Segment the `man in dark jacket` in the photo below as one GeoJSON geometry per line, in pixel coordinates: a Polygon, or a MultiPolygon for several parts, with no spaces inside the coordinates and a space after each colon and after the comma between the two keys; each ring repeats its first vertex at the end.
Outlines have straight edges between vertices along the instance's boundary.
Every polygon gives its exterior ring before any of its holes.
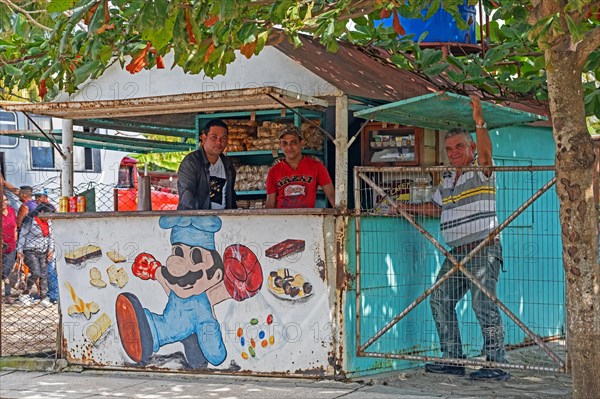
{"type": "Polygon", "coordinates": [[[236,172],[232,163],[223,153],[228,144],[228,129],[226,124],[220,120],[211,120],[206,126],[201,136],[202,146],[197,150],[190,153],[183,159],[178,171],[178,183],[179,201],[178,210],[219,209],[237,209],[236,196],[234,189],[236,176],[236,172]]]}

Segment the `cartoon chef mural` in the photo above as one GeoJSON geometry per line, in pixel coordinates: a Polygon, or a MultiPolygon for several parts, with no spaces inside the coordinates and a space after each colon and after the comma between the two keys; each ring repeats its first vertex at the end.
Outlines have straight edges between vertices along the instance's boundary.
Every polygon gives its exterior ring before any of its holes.
{"type": "Polygon", "coordinates": [[[121,293],[116,300],[116,315],[120,339],[126,353],[136,363],[146,364],[152,355],[165,345],[176,342],[183,343],[185,358],[191,368],[204,368],[209,364],[217,366],[226,359],[227,354],[219,324],[214,313],[214,305],[230,298],[241,301],[253,296],[260,290],[263,281],[262,268],[255,254],[245,246],[237,244],[227,247],[222,258],[216,250],[214,237],[223,224],[218,216],[162,216],[159,220],[159,226],[164,229],[171,229],[170,240],[172,247],[172,253],[163,265],[148,253],[139,253],[132,266],[132,273],[143,280],[156,280],[162,287],[169,298],[161,315],[144,308],[134,293],[121,293]]]}

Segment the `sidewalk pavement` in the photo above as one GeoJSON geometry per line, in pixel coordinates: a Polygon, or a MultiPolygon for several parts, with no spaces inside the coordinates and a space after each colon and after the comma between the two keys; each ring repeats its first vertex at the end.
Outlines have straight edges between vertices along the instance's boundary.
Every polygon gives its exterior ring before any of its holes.
{"type": "Polygon", "coordinates": [[[5,369],[0,370],[0,398],[138,398],[145,399],[180,398],[251,399],[255,398],[274,399],[298,398],[331,399],[342,398],[346,399],[475,398],[570,398],[572,394],[571,378],[567,375],[515,370],[511,371],[512,377],[510,381],[494,382],[473,381],[465,377],[451,376],[427,373],[420,369],[413,369],[344,381],[265,377],[147,372],[96,370],[82,370],[75,372],[23,371],[5,369]]]}

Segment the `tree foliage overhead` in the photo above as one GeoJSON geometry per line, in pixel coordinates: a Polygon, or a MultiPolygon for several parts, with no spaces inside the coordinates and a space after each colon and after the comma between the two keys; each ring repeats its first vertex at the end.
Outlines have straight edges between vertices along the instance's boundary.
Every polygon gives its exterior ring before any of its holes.
{"type": "MultiPolygon", "coordinates": [[[[297,46],[301,46],[300,31],[312,34],[330,51],[336,51],[339,37],[362,46],[376,45],[389,49],[393,63],[431,80],[442,81],[441,88],[462,93],[469,87],[475,87],[490,97],[501,99],[547,101],[547,95],[543,47],[567,34],[577,41],[597,30],[600,25],[600,1],[572,0],[540,19],[530,20],[533,12],[547,1],[483,0],[486,12],[491,15],[489,45],[485,54],[453,55],[444,56],[441,50],[421,49],[414,43],[424,39],[405,34],[401,20],[406,17],[429,18],[441,7],[453,15],[463,29],[467,23],[461,19],[457,8],[464,0],[380,0],[376,1],[342,0],[294,1],[200,0],[71,0],[32,1],[0,0],[0,75],[5,87],[24,89],[34,83],[38,90],[32,97],[51,99],[61,90],[73,93],[85,80],[99,76],[111,63],[118,62],[132,74],[146,68],[165,68],[163,56],[172,51],[175,65],[192,74],[203,73],[210,77],[225,73],[228,64],[238,56],[250,57],[259,53],[267,44],[282,40],[284,35],[297,46]],[[382,27],[381,18],[392,19],[391,27],[382,27]]],[[[593,78],[584,84],[587,114],[600,117],[600,90],[595,79],[600,73],[600,51],[596,50],[588,59],[585,69],[593,78]]]]}

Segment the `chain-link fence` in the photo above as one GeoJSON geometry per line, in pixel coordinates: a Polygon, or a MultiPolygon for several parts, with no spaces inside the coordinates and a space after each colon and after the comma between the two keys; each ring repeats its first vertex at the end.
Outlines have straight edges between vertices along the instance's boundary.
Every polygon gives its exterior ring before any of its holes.
{"type": "Polygon", "coordinates": [[[26,303],[20,300],[22,293],[22,287],[15,286],[11,291],[11,295],[5,296],[3,287],[2,302],[0,306],[0,356],[29,356],[55,358],[57,349],[57,337],[59,325],[59,316],[57,304],[44,305],[39,299],[39,295],[35,287],[30,293],[32,300],[26,303]]]}
{"type": "MultiPolygon", "coordinates": [[[[494,168],[495,184],[484,177],[482,186],[462,187],[453,168],[355,168],[355,202],[360,216],[356,217],[357,277],[358,351],[363,356],[515,368],[566,371],[565,336],[565,283],[562,263],[558,200],[554,188],[554,171],[553,167],[505,166],[494,168]],[[472,241],[469,235],[484,225],[493,232],[472,241]],[[439,208],[431,203],[432,198],[443,202],[454,214],[439,215],[439,208]],[[443,199],[434,194],[439,184],[446,182],[446,194],[443,199]]],[[[464,168],[462,172],[484,176],[482,169],[464,168]]]]}
{"type": "MultiPolygon", "coordinates": [[[[48,282],[48,295],[45,301],[40,298],[39,283],[27,290],[26,281],[32,273],[26,262],[14,262],[14,253],[4,260],[10,264],[10,274],[7,270],[1,284],[0,319],[0,356],[23,356],[54,357],[57,350],[57,333],[59,325],[58,300],[58,286],[54,261],[49,263],[47,276],[48,282]]],[[[105,184],[97,182],[84,183],[74,187],[74,195],[66,205],[74,211],[98,212],[131,211],[138,211],[138,188],[137,181],[121,181],[117,184],[105,184]]],[[[177,206],[176,180],[170,175],[159,178],[149,179],[152,210],[174,210],[177,206]]],[[[57,211],[61,209],[61,200],[60,177],[55,177],[33,187],[33,193],[46,193],[48,202],[54,206],[57,211]]],[[[5,191],[10,206],[17,212],[21,202],[13,193],[5,191]]]]}
{"type": "MultiPolygon", "coordinates": [[[[107,184],[93,181],[84,183],[74,186],[73,195],[67,203],[67,212],[103,212],[126,211],[138,211],[139,192],[138,181],[136,177],[136,181],[124,179],[114,184],[107,184]],[[79,208],[77,207],[78,199],[73,197],[84,197],[83,201],[79,198],[79,208]]],[[[175,210],[178,204],[177,179],[174,174],[164,174],[168,177],[149,177],[149,193],[151,198],[152,210],[175,210]]],[[[61,211],[60,202],[61,194],[60,177],[55,177],[33,187],[34,192],[43,192],[47,194],[49,202],[55,207],[57,211],[61,211]]]]}

